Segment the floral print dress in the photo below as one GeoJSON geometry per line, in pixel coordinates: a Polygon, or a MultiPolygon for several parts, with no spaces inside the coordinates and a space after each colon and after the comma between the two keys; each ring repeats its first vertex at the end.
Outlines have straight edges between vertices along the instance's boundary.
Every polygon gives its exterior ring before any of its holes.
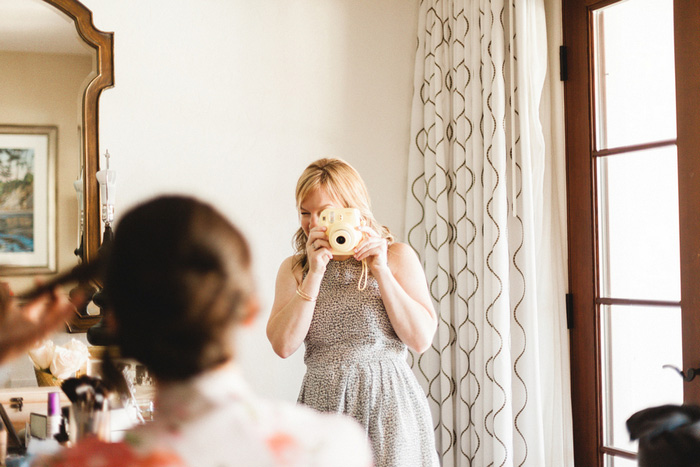
{"type": "Polygon", "coordinates": [[[198,467],[261,466],[310,467],[315,466],[356,467],[372,467],[372,454],[364,432],[353,420],[338,415],[320,414],[310,409],[287,403],[266,401],[254,395],[235,367],[229,366],[203,375],[189,382],[159,386],[155,402],[155,420],[129,431],[121,443],[107,443],[94,440],[86,440],[49,458],[37,459],[32,466],[53,467],[132,467],[198,467]]]}

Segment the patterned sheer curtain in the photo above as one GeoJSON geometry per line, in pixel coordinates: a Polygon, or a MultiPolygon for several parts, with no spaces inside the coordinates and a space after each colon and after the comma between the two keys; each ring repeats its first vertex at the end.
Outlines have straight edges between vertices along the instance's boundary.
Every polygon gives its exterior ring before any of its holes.
{"type": "Polygon", "coordinates": [[[561,217],[553,187],[554,175],[541,124],[540,106],[547,67],[547,53],[544,0],[421,0],[420,5],[407,201],[407,236],[423,262],[439,316],[439,327],[432,349],[413,359],[413,367],[427,393],[436,426],[437,445],[445,466],[548,466],[559,467],[572,465],[568,341],[565,320],[566,268],[559,225],[561,217]]]}

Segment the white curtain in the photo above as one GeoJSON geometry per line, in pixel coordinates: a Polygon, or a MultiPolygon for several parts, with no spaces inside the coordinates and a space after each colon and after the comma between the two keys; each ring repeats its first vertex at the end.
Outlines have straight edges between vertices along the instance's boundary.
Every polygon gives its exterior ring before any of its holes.
{"type": "MultiPolygon", "coordinates": [[[[445,466],[572,466],[568,343],[565,319],[566,275],[561,192],[561,147],[552,148],[551,131],[543,132],[540,115],[548,59],[544,0],[421,0],[420,5],[410,150],[406,232],[408,240],[421,256],[439,316],[438,330],[432,349],[412,360],[414,368],[427,393],[436,426],[437,445],[445,466]]],[[[550,119],[548,105],[543,105],[546,120],[550,119]]],[[[550,88],[544,95],[550,101],[550,88]]]]}

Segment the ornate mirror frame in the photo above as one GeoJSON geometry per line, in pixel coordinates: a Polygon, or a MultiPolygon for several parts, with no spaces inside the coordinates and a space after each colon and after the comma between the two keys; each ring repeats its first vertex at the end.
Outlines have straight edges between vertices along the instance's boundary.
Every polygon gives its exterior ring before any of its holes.
{"type": "Polygon", "coordinates": [[[54,6],[73,19],[79,36],[90,46],[96,49],[97,58],[96,69],[96,75],[87,86],[83,96],[82,108],[83,128],[81,136],[84,198],[84,223],[82,260],[88,262],[96,259],[101,240],[101,219],[99,193],[99,185],[96,179],[95,175],[99,168],[100,157],[99,152],[99,98],[103,90],[112,87],[114,82],[113,43],[113,33],[99,31],[93,24],[92,12],[77,0],[43,0],[48,4],[54,6]]]}

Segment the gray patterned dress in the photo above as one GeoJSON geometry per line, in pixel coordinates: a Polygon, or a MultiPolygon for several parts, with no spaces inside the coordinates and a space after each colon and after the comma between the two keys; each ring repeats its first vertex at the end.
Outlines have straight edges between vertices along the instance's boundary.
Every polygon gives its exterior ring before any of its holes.
{"type": "Polygon", "coordinates": [[[407,363],[407,347],[396,334],[389,320],[375,279],[370,274],[365,291],[358,291],[358,284],[362,267],[360,263],[351,257],[345,261],[329,261],[320,289],[311,325],[305,340],[305,363],[307,367],[298,401],[322,412],[335,412],[351,415],[364,426],[372,443],[376,467],[438,467],[439,463],[436,452],[431,417],[425,395],[407,363]]]}

